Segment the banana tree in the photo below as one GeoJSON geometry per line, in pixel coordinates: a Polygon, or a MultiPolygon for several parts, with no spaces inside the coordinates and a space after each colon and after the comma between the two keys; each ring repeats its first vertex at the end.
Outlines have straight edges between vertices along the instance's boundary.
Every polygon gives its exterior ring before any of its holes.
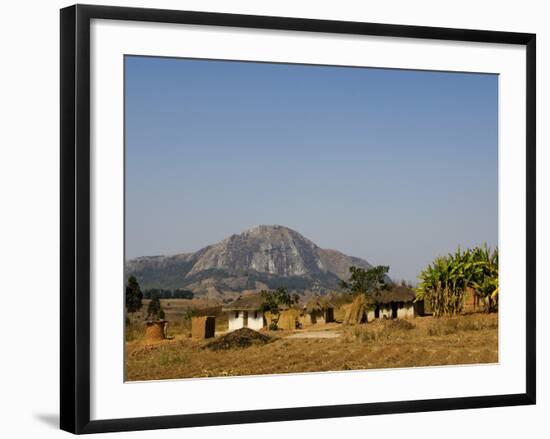
{"type": "Polygon", "coordinates": [[[491,296],[498,294],[498,250],[491,252],[486,245],[463,251],[459,248],[454,254],[436,258],[427,268],[420,273],[419,278],[420,282],[416,292],[416,300],[424,300],[430,305],[435,316],[459,314],[463,310],[465,292],[467,288],[472,288],[482,297],[487,298],[488,303],[492,303],[491,296]]]}
{"type": "Polygon", "coordinates": [[[474,256],[476,260],[480,265],[480,270],[472,280],[472,287],[476,292],[484,301],[488,312],[496,310],[498,304],[499,284],[499,272],[498,249],[492,251],[486,246],[476,248],[475,251],[474,256]]]}

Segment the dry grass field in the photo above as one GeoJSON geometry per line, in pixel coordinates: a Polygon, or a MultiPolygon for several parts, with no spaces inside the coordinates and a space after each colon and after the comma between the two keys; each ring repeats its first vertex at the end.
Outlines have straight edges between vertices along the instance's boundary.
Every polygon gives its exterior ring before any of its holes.
{"type": "MultiPolygon", "coordinates": [[[[204,377],[271,374],[405,367],[486,363],[498,362],[498,314],[473,314],[450,318],[419,317],[408,320],[382,320],[363,325],[347,326],[336,323],[324,325],[313,325],[302,330],[292,331],[261,331],[274,339],[266,344],[226,350],[212,351],[205,346],[213,340],[195,340],[190,338],[189,320],[180,318],[170,321],[179,312],[174,305],[167,306],[163,304],[169,322],[167,330],[168,339],[152,344],[147,344],[140,339],[141,324],[131,323],[127,329],[126,356],[126,377],[127,381],[204,377]]],[[[217,334],[227,328],[227,322],[217,318],[216,328],[217,334]]]]}

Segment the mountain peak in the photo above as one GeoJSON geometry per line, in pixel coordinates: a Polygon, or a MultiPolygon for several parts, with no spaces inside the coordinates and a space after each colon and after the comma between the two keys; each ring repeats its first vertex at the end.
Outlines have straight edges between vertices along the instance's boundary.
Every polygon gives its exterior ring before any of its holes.
{"type": "Polygon", "coordinates": [[[243,233],[259,233],[280,232],[289,232],[297,234],[300,234],[294,230],[282,225],[270,225],[263,224],[259,225],[255,225],[244,231],[243,233]]]}
{"type": "Polygon", "coordinates": [[[267,230],[275,230],[282,229],[291,230],[290,228],[280,225],[275,225],[261,224],[259,225],[255,225],[246,230],[245,231],[245,232],[249,232],[267,230]]]}
{"type": "Polygon", "coordinates": [[[314,247],[318,247],[315,244],[298,232],[288,227],[280,225],[265,225],[256,225],[248,229],[241,233],[241,235],[264,236],[287,237],[291,237],[311,243],[314,247]]]}
{"type": "Polygon", "coordinates": [[[347,279],[350,265],[368,268],[369,263],[361,259],[348,256],[334,250],[324,250],[296,231],[281,225],[256,225],[239,234],[232,235],[222,241],[204,248],[176,262],[177,256],[169,257],[150,265],[141,259],[128,262],[126,272],[135,275],[140,283],[144,282],[145,287],[176,288],[190,289],[197,293],[213,289],[222,294],[227,291],[240,292],[244,290],[271,288],[282,286],[299,291],[310,290],[321,292],[338,287],[339,279],[347,279]],[[170,279],[168,283],[163,281],[164,276],[170,279]],[[168,271],[163,275],[163,266],[168,271]]]}

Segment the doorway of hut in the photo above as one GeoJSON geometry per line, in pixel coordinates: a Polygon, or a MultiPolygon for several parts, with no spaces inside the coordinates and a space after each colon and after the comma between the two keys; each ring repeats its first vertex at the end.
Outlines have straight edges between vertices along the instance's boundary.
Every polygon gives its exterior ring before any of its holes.
{"type": "Polygon", "coordinates": [[[247,328],[248,326],[248,311],[243,311],[243,327],[247,328]]]}
{"type": "Polygon", "coordinates": [[[375,308],[375,310],[374,315],[375,319],[379,319],[380,317],[380,307],[377,305],[375,308]]]}
{"type": "Polygon", "coordinates": [[[398,314],[398,305],[396,302],[392,302],[391,305],[391,317],[392,319],[396,319],[398,314]]]}

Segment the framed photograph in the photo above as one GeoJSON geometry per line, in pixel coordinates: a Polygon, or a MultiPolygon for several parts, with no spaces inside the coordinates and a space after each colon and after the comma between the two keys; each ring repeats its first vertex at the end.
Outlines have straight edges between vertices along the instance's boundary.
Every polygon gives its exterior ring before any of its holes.
{"type": "Polygon", "coordinates": [[[535,34],[165,10],[76,5],[61,10],[61,428],[73,434],[535,404],[535,34]]]}

